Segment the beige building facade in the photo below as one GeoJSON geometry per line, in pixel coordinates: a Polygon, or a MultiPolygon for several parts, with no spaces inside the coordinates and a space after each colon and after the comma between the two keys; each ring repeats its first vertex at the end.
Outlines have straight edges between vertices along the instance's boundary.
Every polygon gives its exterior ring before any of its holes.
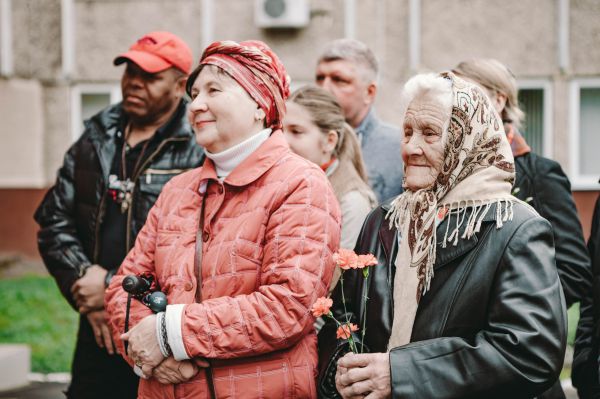
{"type": "Polygon", "coordinates": [[[395,100],[404,82],[416,72],[448,70],[462,60],[477,57],[493,57],[507,64],[519,80],[528,115],[526,136],[537,151],[560,162],[572,181],[583,225],[588,228],[591,209],[599,188],[600,158],[595,151],[600,148],[600,102],[600,0],[226,0],[0,0],[0,250],[18,250],[31,254],[35,253],[34,230],[31,215],[41,196],[52,183],[65,151],[81,133],[82,121],[109,103],[120,100],[119,79],[124,67],[113,67],[112,59],[145,33],[154,30],[170,30],[189,42],[196,61],[205,46],[216,40],[260,39],[268,43],[282,59],[295,87],[312,81],[316,60],[324,44],[336,38],[351,37],[365,42],[373,49],[380,62],[379,93],[376,108],[381,118],[399,125],[395,100]],[[293,18],[280,18],[272,23],[283,27],[260,28],[259,18],[266,12],[264,7],[293,7],[306,17],[299,27],[290,27],[293,18]],[[23,236],[15,235],[15,229],[24,230],[23,236]]]}

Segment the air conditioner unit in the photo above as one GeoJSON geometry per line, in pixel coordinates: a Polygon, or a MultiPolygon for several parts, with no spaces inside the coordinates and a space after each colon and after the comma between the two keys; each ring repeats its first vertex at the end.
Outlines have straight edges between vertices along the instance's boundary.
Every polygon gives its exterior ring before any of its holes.
{"type": "Polygon", "coordinates": [[[308,25],[310,17],[310,6],[308,0],[255,0],[255,22],[258,27],[263,28],[300,28],[308,25]]]}

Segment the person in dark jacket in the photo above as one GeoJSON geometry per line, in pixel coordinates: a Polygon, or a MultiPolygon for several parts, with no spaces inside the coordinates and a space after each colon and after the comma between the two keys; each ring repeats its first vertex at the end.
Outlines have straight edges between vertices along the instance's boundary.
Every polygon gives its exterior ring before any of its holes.
{"type": "Polygon", "coordinates": [[[186,79],[192,64],[191,50],[180,38],[168,32],[152,32],[139,39],[127,52],[115,58],[114,65],[127,64],[121,82],[123,101],[105,109],[86,122],[84,133],[68,150],[54,186],[48,191],[34,216],[40,227],[38,238],[39,251],[48,270],[55,279],[64,297],[81,316],[72,369],[72,379],[67,394],[68,398],[136,398],[138,378],[121,356],[117,354],[105,319],[104,302],[105,288],[134,242],[162,188],[170,178],[186,170],[199,166],[203,159],[203,149],[197,145],[187,118],[187,102],[183,99],[186,79]]]}
{"type": "Polygon", "coordinates": [[[514,173],[513,157],[499,117],[481,88],[450,73],[438,75],[418,75],[407,82],[400,99],[403,124],[404,193],[391,202],[376,208],[366,220],[355,249],[358,254],[372,253],[378,260],[366,279],[360,269],[345,271],[344,284],[334,290],[332,311],[339,321],[348,319],[367,331],[363,342],[359,330],[353,338],[369,353],[349,354],[347,340],[336,340],[336,324],[328,321],[319,334],[320,371],[318,388],[322,397],[427,398],[532,398],[549,388],[560,374],[566,345],[566,312],[564,298],[555,265],[552,226],[530,206],[511,195],[514,173]],[[343,294],[346,299],[345,308],[340,298],[343,294]]]}
{"type": "MultiPolygon", "coordinates": [[[[570,182],[558,163],[532,152],[519,130],[525,115],[518,105],[518,90],[515,78],[506,66],[494,59],[475,59],[459,63],[453,71],[458,75],[481,86],[502,118],[505,131],[515,158],[516,178],[513,188],[513,194],[518,198],[529,203],[543,217],[551,222],[556,251],[556,263],[568,309],[573,303],[586,303],[591,301],[591,286],[592,278],[590,260],[586,249],[581,225],[572,195],[570,182]]],[[[565,398],[559,380],[551,391],[541,396],[543,398],[565,398]]],[[[586,325],[584,316],[582,330],[584,335],[591,336],[591,331],[586,325]]]]}
{"type": "Polygon", "coordinates": [[[582,301],[580,309],[580,317],[577,329],[574,350],[574,357],[572,371],[572,383],[577,389],[580,399],[600,398],[599,364],[600,326],[600,197],[598,197],[595,206],[592,221],[591,231],[587,245],[588,250],[591,260],[593,277],[591,293],[582,301]]]}

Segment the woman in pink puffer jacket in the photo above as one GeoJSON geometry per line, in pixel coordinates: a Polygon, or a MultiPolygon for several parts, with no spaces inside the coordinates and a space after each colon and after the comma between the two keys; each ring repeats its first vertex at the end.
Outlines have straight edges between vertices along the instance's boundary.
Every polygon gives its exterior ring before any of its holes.
{"type": "Polygon", "coordinates": [[[310,307],[317,298],[326,294],[334,269],[332,256],[338,245],[340,234],[340,213],[337,201],[324,173],[316,166],[291,152],[280,129],[288,90],[288,78],[279,60],[263,42],[216,42],[206,49],[197,68],[189,78],[187,89],[191,97],[190,118],[199,144],[205,147],[208,159],[202,167],[173,178],[164,188],[136,242],[107,289],[106,303],[114,338],[121,353],[125,353],[122,339],[129,342],[126,358],[143,375],[139,389],[140,398],[312,398],[316,397],[317,344],[310,307]],[[155,315],[138,301],[132,301],[128,332],[124,334],[127,295],[120,286],[125,275],[152,272],[169,301],[166,311],[155,315]]]}

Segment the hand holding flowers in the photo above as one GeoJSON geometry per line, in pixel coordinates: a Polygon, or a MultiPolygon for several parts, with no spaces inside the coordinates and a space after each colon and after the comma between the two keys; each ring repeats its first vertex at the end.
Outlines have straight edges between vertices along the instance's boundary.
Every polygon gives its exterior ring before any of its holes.
{"type": "MultiPolygon", "coordinates": [[[[342,301],[346,317],[345,321],[341,322],[334,317],[330,309],[333,304],[332,298],[321,297],[316,300],[311,309],[312,312],[315,317],[327,317],[335,321],[338,327],[336,335],[338,339],[343,339],[348,340],[352,353],[362,353],[366,327],[363,326],[361,334],[361,350],[359,352],[353,337],[352,333],[359,330],[358,326],[350,322],[348,313],[346,309],[346,300],[344,294],[343,286],[344,272],[350,269],[362,269],[363,275],[366,280],[369,274],[369,267],[378,264],[377,258],[373,254],[358,255],[352,250],[341,248],[332,256],[336,264],[343,271],[340,280],[342,295],[342,301]]],[[[365,306],[362,320],[366,320],[366,306],[365,306]]],[[[364,300],[369,300],[366,290],[364,300]]]]}

